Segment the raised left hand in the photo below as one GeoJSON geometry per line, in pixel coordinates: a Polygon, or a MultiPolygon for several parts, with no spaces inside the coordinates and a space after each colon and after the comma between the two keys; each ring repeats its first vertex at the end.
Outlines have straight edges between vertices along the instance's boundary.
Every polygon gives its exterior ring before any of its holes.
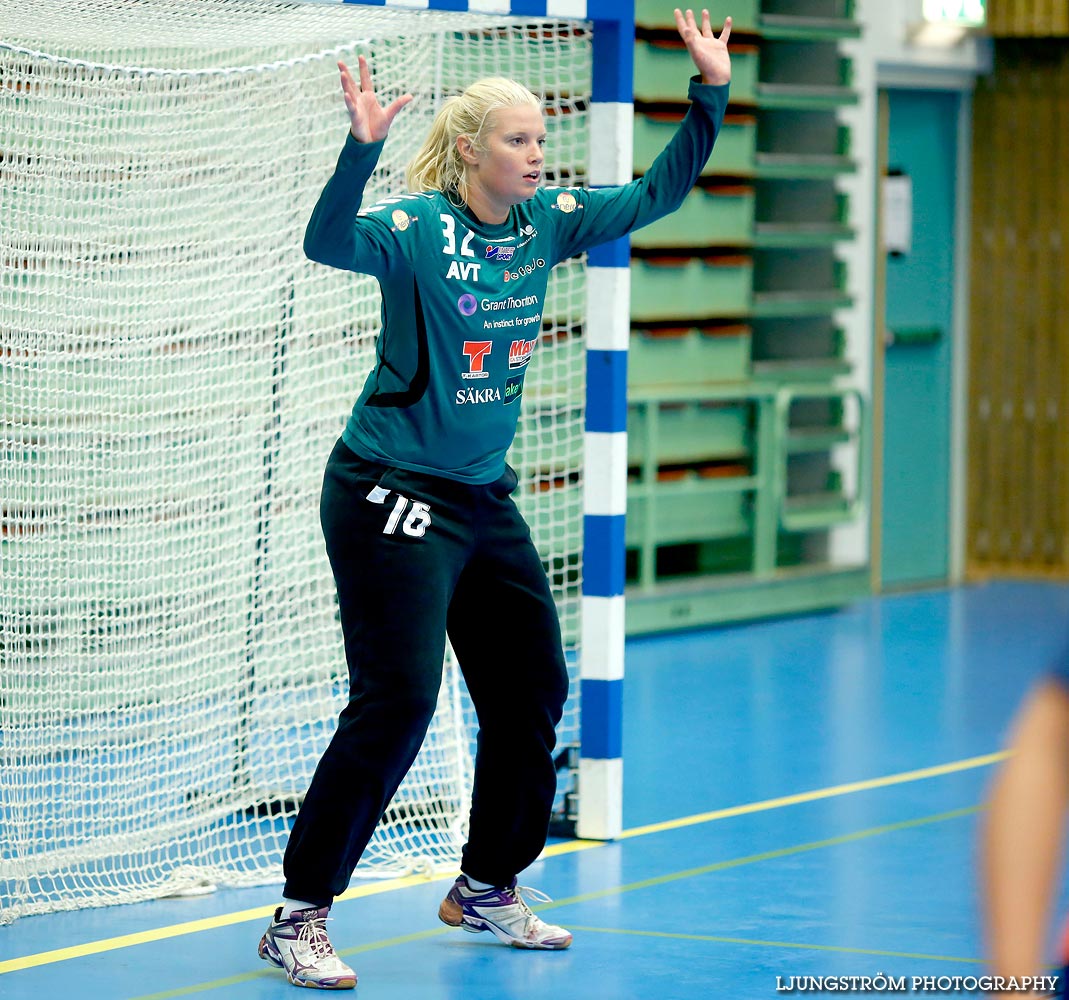
{"type": "Polygon", "coordinates": [[[698,28],[693,11],[689,9],[684,13],[677,7],[674,12],[677,28],[700,75],[703,83],[717,85],[728,83],[731,78],[731,70],[728,46],[732,22],[730,17],[725,18],[723,29],[718,38],[712,31],[708,9],[702,9],[701,28],[698,28]]]}
{"type": "Polygon", "coordinates": [[[350,131],[356,140],[363,143],[385,140],[393,122],[400,110],[413,100],[413,94],[404,94],[384,108],[380,104],[374,90],[370,67],[365,57],[361,54],[358,58],[359,84],[354,78],[348,67],[342,62],[338,63],[344,101],[350,120],[350,131]]]}

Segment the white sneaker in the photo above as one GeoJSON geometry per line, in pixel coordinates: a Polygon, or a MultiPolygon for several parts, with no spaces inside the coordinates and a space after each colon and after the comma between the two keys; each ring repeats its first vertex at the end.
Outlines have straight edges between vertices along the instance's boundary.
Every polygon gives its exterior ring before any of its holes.
{"type": "Polygon", "coordinates": [[[530,908],[524,898],[524,892],[536,901],[547,902],[551,899],[541,892],[517,885],[515,878],[509,887],[477,891],[470,888],[465,877],[461,875],[439,907],[439,917],[444,923],[474,933],[489,930],[500,940],[514,947],[530,949],[561,950],[568,948],[572,942],[572,934],[561,927],[544,923],[530,908]]]}
{"type": "Polygon", "coordinates": [[[329,907],[296,910],[285,920],[281,919],[280,906],[258,945],[258,953],[261,958],[285,971],[290,983],[299,986],[326,989],[354,989],[357,981],[356,974],[339,957],[331,944],[325,928],[329,907]]]}

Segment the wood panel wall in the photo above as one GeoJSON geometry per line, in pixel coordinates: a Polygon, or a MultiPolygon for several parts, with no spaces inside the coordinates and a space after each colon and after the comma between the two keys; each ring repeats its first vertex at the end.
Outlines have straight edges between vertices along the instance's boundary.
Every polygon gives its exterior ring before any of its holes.
{"type": "Polygon", "coordinates": [[[1069,3],[1065,0],[988,0],[987,7],[988,31],[996,37],[1044,37],[1069,35],[1069,3]]]}
{"type": "MultiPolygon", "coordinates": [[[[966,571],[971,578],[1000,574],[1069,577],[1069,132],[1069,41],[997,41],[994,73],[979,82],[974,103],[968,419],[966,571]]],[[[1030,6],[1035,14],[1043,5],[1037,0],[1027,4],[1003,0],[997,8],[1030,6]]],[[[1057,0],[1046,12],[1054,15],[1067,8],[1066,0],[1057,0]]]]}

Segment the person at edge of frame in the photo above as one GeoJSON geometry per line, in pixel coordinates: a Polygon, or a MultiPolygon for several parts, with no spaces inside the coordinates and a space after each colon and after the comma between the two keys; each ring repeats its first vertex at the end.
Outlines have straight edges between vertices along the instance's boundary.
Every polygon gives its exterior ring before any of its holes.
{"type": "Polygon", "coordinates": [[[1069,793],[1069,641],[1044,676],[1034,686],[1015,714],[1009,741],[1009,755],[996,772],[987,796],[987,809],[980,828],[980,863],[981,903],[991,977],[1033,981],[1039,975],[1057,979],[1054,994],[1046,987],[1024,993],[1019,989],[991,993],[1000,1000],[1025,996],[1068,996],[1069,927],[1062,937],[1059,975],[1051,973],[1045,960],[1055,896],[1062,868],[1069,793]]]}
{"type": "Polygon", "coordinates": [[[447,635],[476,710],[479,727],[469,824],[459,876],[438,909],[442,922],[474,932],[487,930],[511,946],[555,951],[571,946],[571,933],[541,920],[524,899],[548,900],[516,880],[544,849],[557,782],[553,752],[568,685],[559,621],[545,570],[513,498],[518,476],[504,461],[515,434],[525,371],[538,342],[550,268],[595,245],[616,239],[679,208],[710,156],[728,102],[730,17],[716,36],[707,13],[674,10],[675,23],[697,70],[689,85],[690,110],[646,175],[621,187],[594,189],[543,187],[545,129],[541,101],[520,84],[503,78],[481,79],[444,103],[406,174],[410,192],[361,209],[362,196],[393,122],[413,97],[407,93],[383,108],[376,95],[367,59],[359,57],[359,81],[339,62],[350,133],[307,226],[303,249],[314,262],[377,277],[384,302],[375,364],[326,465],[320,519],[336,587],[351,692],[292,828],[284,858],[284,896],[259,944],[259,957],[282,969],[294,985],[331,989],[354,988],[358,977],[332,947],[324,925],[332,902],[347,886],[366,845],[421,746],[437,702],[447,635]]]}

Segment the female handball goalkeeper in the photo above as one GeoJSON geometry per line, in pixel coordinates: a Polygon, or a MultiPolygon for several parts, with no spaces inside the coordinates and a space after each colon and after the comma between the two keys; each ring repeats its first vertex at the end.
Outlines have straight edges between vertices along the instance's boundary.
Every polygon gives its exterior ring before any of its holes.
{"type": "Polygon", "coordinates": [[[543,565],[512,497],[518,479],[505,460],[517,427],[527,366],[535,363],[549,268],[595,245],[618,238],[679,208],[711,153],[728,102],[730,18],[717,37],[706,12],[676,11],[675,22],[697,70],[689,85],[690,108],[673,138],[642,178],[618,187],[592,190],[543,186],[545,130],[540,100],[518,82],[484,78],[445,102],[406,174],[410,192],[362,208],[362,195],[395,119],[412,97],[407,94],[381,106],[367,61],[360,56],[358,79],[338,64],[351,130],[308,224],[304,244],[306,255],[321,264],[377,277],[383,302],[375,364],[327,463],[321,499],[321,521],[337,591],[351,692],[292,829],[284,858],[284,898],[259,944],[259,954],[301,987],[354,988],[357,975],[337,956],[324,929],[329,907],[348,882],[386,808],[418,752],[437,703],[447,635],[478,715],[479,728],[468,836],[459,877],[438,909],[445,924],[490,932],[515,947],[555,950],[569,947],[572,934],[537,918],[525,901],[516,878],[543,850],[556,788],[554,746],[568,685],[557,613],[543,565]]]}

